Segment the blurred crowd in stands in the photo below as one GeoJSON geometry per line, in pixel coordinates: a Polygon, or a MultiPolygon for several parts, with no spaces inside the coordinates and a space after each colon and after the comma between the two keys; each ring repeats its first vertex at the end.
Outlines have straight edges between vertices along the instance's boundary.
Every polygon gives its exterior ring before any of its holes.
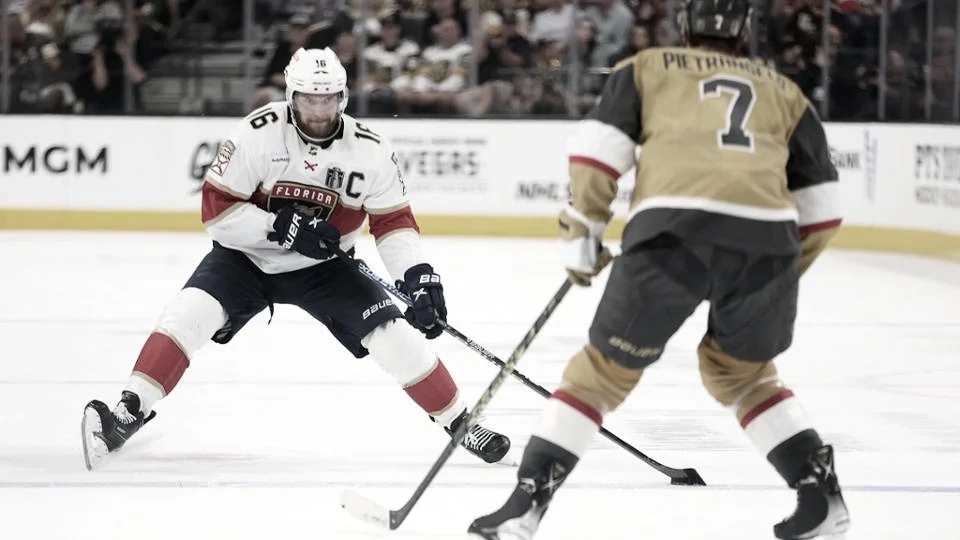
{"type": "MultiPolygon", "coordinates": [[[[253,18],[261,59],[247,93],[245,109],[283,98],[283,69],[297,47],[332,47],[348,70],[352,111],[370,115],[581,116],[592,106],[612,65],[642,49],[679,44],[674,15],[682,9],[682,0],[430,0],[253,0],[253,18]]],[[[792,78],[818,107],[827,98],[830,120],[876,121],[881,97],[886,120],[956,122],[957,0],[759,0],[754,55],[792,78]],[[884,29],[883,5],[887,6],[884,29]]],[[[209,46],[228,48],[252,34],[244,26],[243,0],[1,0],[7,14],[5,43],[11,44],[5,73],[10,113],[122,114],[126,100],[134,100],[128,110],[141,111],[140,88],[151,79],[152,67],[166,56],[181,54],[178,41],[191,24],[210,27],[209,46]]]]}

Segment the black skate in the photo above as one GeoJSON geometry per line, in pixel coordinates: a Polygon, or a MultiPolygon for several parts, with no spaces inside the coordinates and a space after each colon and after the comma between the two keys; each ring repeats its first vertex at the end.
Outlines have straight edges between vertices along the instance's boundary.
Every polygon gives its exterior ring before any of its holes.
{"type": "Polygon", "coordinates": [[[84,456],[87,469],[91,471],[103,462],[108,455],[118,450],[145,424],[157,415],[154,410],[146,418],[141,411],[139,396],[129,391],[123,391],[121,400],[112,412],[106,404],[98,400],[93,400],[86,405],[82,422],[82,436],[84,456]]]}
{"type": "Polygon", "coordinates": [[[531,540],[535,533],[546,511],[554,493],[566,479],[567,471],[561,464],[554,462],[536,478],[522,478],[508,500],[499,510],[474,520],[467,532],[474,538],[481,538],[485,540],[531,540]]]}
{"type": "MultiPolygon", "coordinates": [[[[511,447],[510,438],[486,428],[477,423],[469,429],[461,445],[471,453],[487,463],[499,463],[510,466],[516,466],[516,461],[507,456],[511,447]]],[[[468,417],[468,412],[464,411],[452,424],[450,428],[444,428],[451,437],[458,428],[468,417]]]]}
{"type": "Polygon", "coordinates": [[[843,534],[849,527],[850,523],[848,511],[841,493],[834,467],[834,455],[832,446],[826,445],[817,450],[809,459],[806,471],[807,475],[791,486],[797,490],[797,508],[793,514],[774,526],[774,533],[777,538],[785,540],[805,540],[821,537],[829,537],[843,534]]]}

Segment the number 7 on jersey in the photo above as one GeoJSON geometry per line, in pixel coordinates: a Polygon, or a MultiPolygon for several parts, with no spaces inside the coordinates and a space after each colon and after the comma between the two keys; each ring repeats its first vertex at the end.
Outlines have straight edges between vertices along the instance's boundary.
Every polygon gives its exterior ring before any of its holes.
{"type": "Polygon", "coordinates": [[[720,149],[750,152],[754,151],[754,135],[745,128],[754,106],[755,100],[755,90],[751,81],[723,74],[705,79],[700,82],[700,95],[701,101],[714,98],[720,98],[725,94],[729,95],[729,104],[726,115],[726,123],[725,127],[717,131],[717,144],[720,149]]]}

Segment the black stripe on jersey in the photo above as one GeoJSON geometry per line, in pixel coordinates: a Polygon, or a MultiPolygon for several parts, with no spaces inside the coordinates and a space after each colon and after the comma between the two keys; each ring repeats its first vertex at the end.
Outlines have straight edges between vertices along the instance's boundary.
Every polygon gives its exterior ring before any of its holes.
{"type": "Polygon", "coordinates": [[[789,157],[786,168],[788,188],[793,191],[824,183],[838,180],[838,174],[830,159],[830,152],[824,129],[812,107],[808,104],[789,141],[789,157]]]}
{"type": "Polygon", "coordinates": [[[779,221],[761,221],[725,214],[696,209],[655,207],[643,210],[634,215],[626,225],[623,233],[622,248],[625,252],[663,233],[671,234],[687,242],[719,246],[750,253],[778,256],[791,256],[800,253],[800,238],[796,222],[791,220],[779,221]]]}
{"type": "Polygon", "coordinates": [[[599,121],[615,127],[636,142],[641,132],[641,103],[634,76],[634,61],[625,66],[613,72],[608,78],[603,89],[600,100],[587,116],[587,118],[599,121]]]}

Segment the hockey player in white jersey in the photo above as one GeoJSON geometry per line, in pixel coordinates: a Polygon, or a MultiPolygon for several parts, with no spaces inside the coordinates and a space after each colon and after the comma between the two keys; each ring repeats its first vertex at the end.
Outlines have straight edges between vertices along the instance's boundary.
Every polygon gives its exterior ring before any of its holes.
{"type": "MultiPolygon", "coordinates": [[[[466,419],[467,409],[450,374],[424,338],[433,339],[443,331],[436,321],[447,319],[442,281],[424,258],[417,226],[398,167],[398,159],[387,141],[344,113],[347,103],[346,72],[332,50],[298,50],[285,71],[287,101],[268,104],[247,116],[223,145],[206,174],[202,190],[202,221],[214,245],[164,311],[144,344],[118,404],[112,409],[96,399],[86,405],[83,418],[83,445],[88,470],[117,449],[157,414],[153,406],[175,388],[194,355],[209,340],[225,345],[254,316],[276,303],[297,305],[319,321],[358,359],[368,355],[393,377],[423,410],[450,434],[466,419]],[[414,305],[403,315],[381,288],[360,274],[350,263],[334,256],[328,247],[337,245],[350,255],[367,216],[381,258],[400,289],[413,297],[414,305]]],[[[462,446],[489,464],[500,461],[509,453],[509,438],[478,425],[472,428],[462,446]]]]}

